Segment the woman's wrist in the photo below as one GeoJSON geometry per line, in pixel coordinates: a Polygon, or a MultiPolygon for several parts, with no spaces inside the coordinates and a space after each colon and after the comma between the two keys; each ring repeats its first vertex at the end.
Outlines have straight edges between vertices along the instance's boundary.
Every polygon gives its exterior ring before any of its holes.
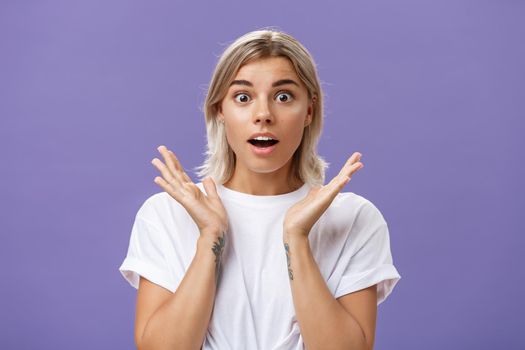
{"type": "Polygon", "coordinates": [[[205,230],[201,230],[200,232],[200,236],[198,240],[201,241],[208,243],[212,243],[211,244],[219,242],[220,244],[220,240],[224,240],[225,236],[225,232],[218,229],[209,229],[205,230]]]}
{"type": "Polygon", "coordinates": [[[291,230],[284,229],[283,232],[283,240],[286,241],[303,241],[308,240],[308,235],[307,235],[302,232],[291,230]]]}

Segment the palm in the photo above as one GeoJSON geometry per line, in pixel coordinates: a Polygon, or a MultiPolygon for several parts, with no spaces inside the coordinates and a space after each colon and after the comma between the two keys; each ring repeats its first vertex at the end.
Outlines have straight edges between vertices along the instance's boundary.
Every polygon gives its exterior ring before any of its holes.
{"type": "Polygon", "coordinates": [[[329,194],[327,186],[313,187],[307,195],[307,196],[288,209],[285,218],[285,230],[291,230],[303,232],[308,232],[322,214],[328,207],[331,201],[327,194],[329,194]]]}
{"type": "Polygon", "coordinates": [[[199,227],[200,229],[223,226],[227,221],[227,213],[223,204],[219,197],[207,196],[192,182],[185,185],[190,187],[191,195],[180,199],[186,203],[183,204],[199,227]]]}
{"type": "Polygon", "coordinates": [[[347,161],[337,176],[336,176],[327,184],[323,186],[316,186],[312,188],[305,198],[290,207],[286,214],[284,222],[284,229],[286,233],[297,234],[307,236],[312,227],[331,204],[335,197],[350,180],[353,174],[364,166],[360,161],[361,154],[355,152],[347,161]]]}
{"type": "Polygon", "coordinates": [[[180,163],[173,152],[169,151],[162,145],[158,151],[163,155],[166,165],[156,158],[152,162],[162,174],[162,177],[158,176],[154,179],[161,187],[184,207],[195,222],[201,232],[211,232],[220,233],[227,230],[228,222],[226,211],[217,193],[215,185],[211,178],[206,178],[203,183],[206,192],[206,196],[194,183],[184,171],[180,163]]]}

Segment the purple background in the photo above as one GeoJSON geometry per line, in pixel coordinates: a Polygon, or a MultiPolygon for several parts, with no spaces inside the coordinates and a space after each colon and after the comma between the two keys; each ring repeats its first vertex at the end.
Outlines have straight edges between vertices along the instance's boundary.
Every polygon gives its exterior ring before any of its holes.
{"type": "Polygon", "coordinates": [[[1,228],[0,349],[132,349],[136,292],[117,271],[126,253],[133,219],[143,200],[162,189],[152,181],[158,172],[150,163],[161,143],[174,150],[194,179],[193,168],[202,162],[205,143],[204,118],[200,108],[216,60],[227,44],[246,32],[272,25],[297,37],[310,51],[316,60],[326,96],[326,121],[319,152],[331,163],[327,178],[334,176],[352,152],[362,151],[365,166],[344,189],[365,196],[379,208],[389,224],[394,263],[403,278],[379,310],[375,349],[524,349],[525,341],[522,335],[525,284],[520,255],[524,244],[523,203],[523,123],[525,94],[524,1],[446,1],[258,2],[185,3],[172,1],[2,1],[0,5],[0,76],[1,228]]]}

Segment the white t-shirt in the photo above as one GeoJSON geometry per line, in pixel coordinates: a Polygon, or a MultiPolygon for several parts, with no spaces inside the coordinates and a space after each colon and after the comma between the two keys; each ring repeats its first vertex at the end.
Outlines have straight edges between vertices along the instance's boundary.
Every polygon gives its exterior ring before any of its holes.
{"type": "MultiPolygon", "coordinates": [[[[203,346],[204,350],[254,349],[291,350],[303,349],[303,341],[295,314],[282,235],[283,220],[287,209],[305,196],[311,187],[305,183],[300,189],[286,194],[270,196],[260,196],[237,192],[218,184],[217,189],[229,216],[229,226],[221,262],[221,269],[213,311],[203,346]]],[[[344,192],[338,194],[330,206],[312,228],[309,235],[310,246],[321,273],[335,298],[378,284],[378,305],[385,300],[401,277],[393,264],[390,246],[388,227],[380,211],[368,200],[352,192],[344,192]]],[[[127,255],[119,269],[123,276],[134,288],[138,288],[139,275],[173,292],[177,289],[195,254],[197,240],[200,234],[196,225],[183,206],[165,192],[159,192],[148,198],[138,210],[132,230],[127,255]]],[[[205,194],[203,186],[200,181],[197,185],[205,194]]]]}

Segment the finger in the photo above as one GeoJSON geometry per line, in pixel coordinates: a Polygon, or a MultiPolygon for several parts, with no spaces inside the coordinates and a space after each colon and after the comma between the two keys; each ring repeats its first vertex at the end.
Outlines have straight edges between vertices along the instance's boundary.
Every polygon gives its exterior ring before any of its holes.
{"type": "Polygon", "coordinates": [[[340,175],[345,175],[343,176],[351,177],[355,172],[363,167],[364,167],[364,163],[360,162],[362,156],[359,152],[355,152],[348,160],[342,168],[340,172],[340,175]]]}
{"type": "Polygon", "coordinates": [[[169,183],[161,177],[160,176],[156,176],[158,177],[155,177],[154,182],[157,184],[169,194],[180,202],[178,195],[178,193],[170,183],[169,183]]]}
{"type": "Polygon", "coordinates": [[[335,197],[350,180],[350,178],[344,174],[338,174],[325,186],[328,193],[328,196],[333,200],[335,197]]]}
{"type": "Polygon", "coordinates": [[[339,175],[338,174],[336,187],[338,187],[340,191],[350,180],[351,180],[353,175],[360,169],[365,166],[364,165],[364,164],[360,162],[359,162],[352,164],[349,168],[345,170],[346,172],[339,175]]]}
{"type": "Polygon", "coordinates": [[[208,177],[203,180],[203,184],[207,195],[209,198],[215,199],[219,198],[216,187],[215,183],[211,177],[208,177]]]}
{"type": "Polygon", "coordinates": [[[359,161],[361,160],[362,154],[358,152],[354,152],[352,155],[346,162],[342,168],[340,172],[346,174],[348,169],[349,168],[354,164],[359,161]]]}
{"type": "Polygon", "coordinates": [[[193,183],[193,180],[184,172],[182,172],[182,176],[185,181],[185,182],[189,183],[189,182],[193,183]]]}
{"type": "Polygon", "coordinates": [[[166,166],[162,161],[157,158],[154,158],[151,162],[161,173],[161,174],[165,181],[172,184],[177,187],[181,187],[183,185],[182,184],[181,180],[176,177],[166,166]]]}
{"type": "Polygon", "coordinates": [[[338,175],[336,175],[328,185],[331,195],[334,195],[341,191],[344,186],[349,182],[356,171],[364,167],[364,164],[358,161],[354,163],[351,163],[355,161],[360,158],[352,156],[343,167],[338,175]]]}
{"type": "Polygon", "coordinates": [[[327,185],[331,190],[333,190],[337,191],[337,188],[342,185],[346,184],[349,180],[349,173],[348,175],[349,168],[355,160],[356,155],[355,154],[347,160],[339,172],[327,185]]]}
{"type": "Polygon", "coordinates": [[[180,164],[176,158],[171,157],[167,149],[163,144],[156,149],[162,154],[166,164],[166,168],[170,171],[171,177],[165,177],[165,181],[171,182],[175,181],[175,185],[179,187],[181,183],[187,182],[177,169],[181,168],[180,164]]]}
{"type": "Polygon", "coordinates": [[[349,176],[351,176],[357,171],[364,167],[364,164],[362,162],[358,162],[354,164],[351,171],[351,175],[349,176]]]}
{"type": "Polygon", "coordinates": [[[168,150],[168,153],[169,155],[172,159],[177,170],[183,170],[181,165],[178,159],[174,153],[170,150],[168,150]]]}
{"type": "Polygon", "coordinates": [[[187,175],[180,173],[183,172],[182,167],[173,153],[173,152],[169,151],[164,145],[158,147],[159,152],[162,154],[168,168],[176,180],[181,183],[187,182],[191,182],[191,179],[188,178],[187,175]]]}
{"type": "Polygon", "coordinates": [[[350,178],[360,169],[364,167],[364,164],[361,162],[357,162],[353,164],[347,169],[346,168],[346,173],[343,175],[350,177],[350,178]]]}
{"type": "Polygon", "coordinates": [[[321,188],[317,197],[321,199],[324,203],[328,203],[327,205],[333,202],[333,201],[343,188],[349,180],[349,177],[341,174],[339,174],[332,179],[329,183],[321,188]]]}
{"type": "Polygon", "coordinates": [[[157,149],[162,156],[163,156],[165,163],[172,173],[175,174],[178,170],[173,158],[170,154],[168,150],[165,146],[161,145],[157,149]]]}
{"type": "Polygon", "coordinates": [[[183,180],[186,182],[193,182],[191,178],[187,175],[175,154],[170,150],[171,151],[168,151],[169,154],[172,158],[176,167],[179,171],[183,180]]]}

